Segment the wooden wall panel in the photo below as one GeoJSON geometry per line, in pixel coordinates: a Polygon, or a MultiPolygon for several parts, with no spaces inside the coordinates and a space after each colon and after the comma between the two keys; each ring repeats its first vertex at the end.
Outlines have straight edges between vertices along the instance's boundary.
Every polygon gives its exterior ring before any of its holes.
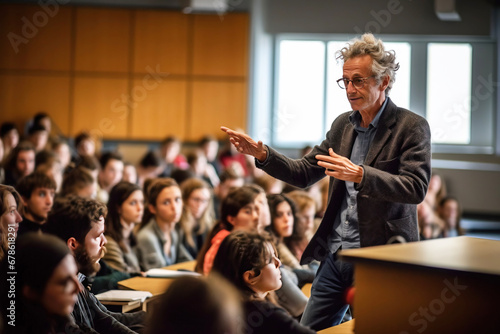
{"type": "Polygon", "coordinates": [[[0,36],[8,36],[0,39],[0,99],[1,121],[14,120],[20,127],[38,111],[46,110],[65,134],[71,137],[83,130],[93,131],[96,136],[112,140],[160,140],[171,133],[183,140],[198,140],[205,132],[223,137],[219,130],[220,125],[246,128],[249,25],[249,15],[244,13],[230,13],[226,15],[187,15],[173,11],[53,5],[46,7],[42,5],[24,5],[16,4],[0,5],[0,36]],[[19,44],[17,54],[8,39],[9,33],[17,34],[16,38],[26,38],[28,26],[34,22],[36,28],[24,43],[19,44]],[[145,98],[133,93],[142,93],[141,88],[146,94],[145,98]],[[135,96],[135,101],[127,101],[129,95],[135,96]]]}
{"type": "Polygon", "coordinates": [[[248,67],[249,37],[249,19],[248,14],[238,13],[232,13],[224,16],[214,15],[194,15],[193,40],[193,75],[202,75],[235,76],[247,77],[248,67]]]}
{"type": "Polygon", "coordinates": [[[15,122],[22,135],[25,123],[34,116],[34,114],[40,111],[46,111],[57,125],[64,133],[68,133],[69,117],[69,76],[48,76],[0,74],[0,88],[1,96],[0,100],[1,122],[9,120],[15,122]]]}
{"type": "Polygon", "coordinates": [[[192,104],[192,114],[191,112],[188,140],[197,140],[206,134],[211,134],[221,138],[225,136],[220,130],[220,126],[223,125],[233,128],[239,128],[246,129],[247,107],[246,102],[247,90],[247,86],[246,82],[237,82],[193,81],[192,104]]]}
{"type": "Polygon", "coordinates": [[[126,139],[129,119],[124,111],[123,106],[127,104],[128,100],[122,101],[122,95],[128,96],[128,82],[127,78],[87,77],[80,76],[75,78],[74,88],[73,113],[73,117],[71,127],[71,133],[73,136],[83,130],[89,131],[99,137],[114,139],[126,139]]]}
{"type": "Polygon", "coordinates": [[[188,74],[188,16],[184,14],[175,12],[163,11],[142,10],[135,13],[134,37],[134,64],[133,71],[136,73],[147,73],[147,67],[155,69],[158,67],[163,72],[167,72],[171,74],[188,74]]]}
{"type": "Polygon", "coordinates": [[[76,24],[76,34],[75,71],[127,72],[129,70],[130,50],[131,16],[131,10],[77,7],[76,24]]]}
{"type": "Polygon", "coordinates": [[[71,22],[72,8],[56,6],[49,7],[35,6],[16,6],[0,5],[0,49],[2,53],[0,60],[0,68],[21,70],[25,69],[36,70],[62,70],[66,71],[70,70],[71,22]]]}
{"type": "Polygon", "coordinates": [[[145,86],[142,79],[136,79],[132,90],[133,102],[133,110],[131,120],[131,139],[161,140],[168,135],[174,135],[180,138],[185,138],[186,132],[186,100],[187,84],[185,80],[165,80],[155,83],[151,81],[151,89],[146,90],[141,88],[145,86]],[[143,94],[134,93],[134,90],[144,92],[143,94]]]}

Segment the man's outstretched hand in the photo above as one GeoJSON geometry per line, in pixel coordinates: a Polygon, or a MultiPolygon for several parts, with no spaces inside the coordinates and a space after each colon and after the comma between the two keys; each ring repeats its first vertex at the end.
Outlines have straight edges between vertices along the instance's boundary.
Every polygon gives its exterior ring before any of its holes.
{"type": "Polygon", "coordinates": [[[221,130],[228,134],[231,143],[234,145],[238,152],[245,154],[250,155],[254,157],[261,162],[265,160],[267,156],[267,152],[263,145],[262,141],[257,142],[245,133],[238,132],[223,126],[221,126],[221,130]]]}

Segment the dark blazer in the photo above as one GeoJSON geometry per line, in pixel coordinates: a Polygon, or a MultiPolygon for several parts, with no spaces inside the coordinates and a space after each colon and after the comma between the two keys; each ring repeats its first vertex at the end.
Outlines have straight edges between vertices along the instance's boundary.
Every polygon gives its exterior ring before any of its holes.
{"type": "MultiPolygon", "coordinates": [[[[355,186],[358,191],[357,199],[360,241],[360,247],[386,244],[389,238],[395,235],[401,235],[408,241],[418,241],[418,230],[416,205],[424,200],[431,172],[431,158],[430,129],[426,120],[420,116],[405,109],[398,107],[389,99],[379,121],[377,130],[363,165],[364,173],[362,181],[355,186]]],[[[304,188],[313,184],[325,176],[324,168],[317,165],[316,154],[328,155],[328,149],[332,148],[337,154],[349,158],[357,134],[348,118],[352,111],[341,115],[334,121],[323,142],[315,147],[310,153],[301,159],[296,160],[288,158],[269,147],[268,158],[262,163],[257,161],[256,165],[271,175],[293,185],[304,188]]],[[[345,182],[330,176],[329,195],[329,203],[319,228],[304,252],[300,264],[309,263],[314,259],[321,260],[329,253],[328,237],[333,230],[333,226],[346,191],[345,182]]]]}

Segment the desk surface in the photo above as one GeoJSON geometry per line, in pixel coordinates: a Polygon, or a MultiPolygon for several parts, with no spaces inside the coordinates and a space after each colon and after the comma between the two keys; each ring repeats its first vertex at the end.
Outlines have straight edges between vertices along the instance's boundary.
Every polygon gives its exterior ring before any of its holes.
{"type": "Polygon", "coordinates": [[[332,327],[322,330],[317,333],[321,334],[354,334],[354,324],[355,320],[351,320],[336,326],[332,327]]]}
{"type": "Polygon", "coordinates": [[[386,245],[346,250],[341,251],[341,256],[347,260],[355,262],[364,261],[379,261],[396,263],[460,271],[487,274],[500,275],[500,261],[498,261],[498,254],[500,254],[500,241],[461,236],[461,237],[446,238],[401,244],[386,245]]]}
{"type": "MultiPolygon", "coordinates": [[[[144,291],[149,291],[155,296],[163,294],[173,281],[175,279],[169,278],[158,278],[144,277],[138,276],[118,282],[118,286],[120,289],[124,289],[144,291]]],[[[164,267],[164,269],[175,270],[181,269],[190,270],[194,270],[195,265],[197,261],[189,261],[185,262],[176,264],[170,266],[164,267]]]]}

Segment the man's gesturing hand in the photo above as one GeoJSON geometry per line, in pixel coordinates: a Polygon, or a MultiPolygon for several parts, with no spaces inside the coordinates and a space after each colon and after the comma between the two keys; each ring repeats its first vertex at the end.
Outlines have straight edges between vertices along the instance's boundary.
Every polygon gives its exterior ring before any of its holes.
{"type": "Polygon", "coordinates": [[[360,166],[354,164],[348,159],[344,157],[337,154],[330,148],[329,151],[329,156],[323,155],[317,155],[314,157],[318,160],[318,165],[325,168],[325,174],[336,178],[342,180],[347,181],[351,181],[356,183],[360,183],[362,179],[363,175],[363,168],[360,166]]]}
{"type": "Polygon", "coordinates": [[[221,126],[221,130],[225,132],[229,135],[230,142],[236,147],[237,151],[241,153],[250,155],[256,158],[261,162],[265,160],[267,156],[267,152],[263,145],[262,141],[257,142],[250,137],[246,134],[232,130],[226,127],[221,126]]]}

